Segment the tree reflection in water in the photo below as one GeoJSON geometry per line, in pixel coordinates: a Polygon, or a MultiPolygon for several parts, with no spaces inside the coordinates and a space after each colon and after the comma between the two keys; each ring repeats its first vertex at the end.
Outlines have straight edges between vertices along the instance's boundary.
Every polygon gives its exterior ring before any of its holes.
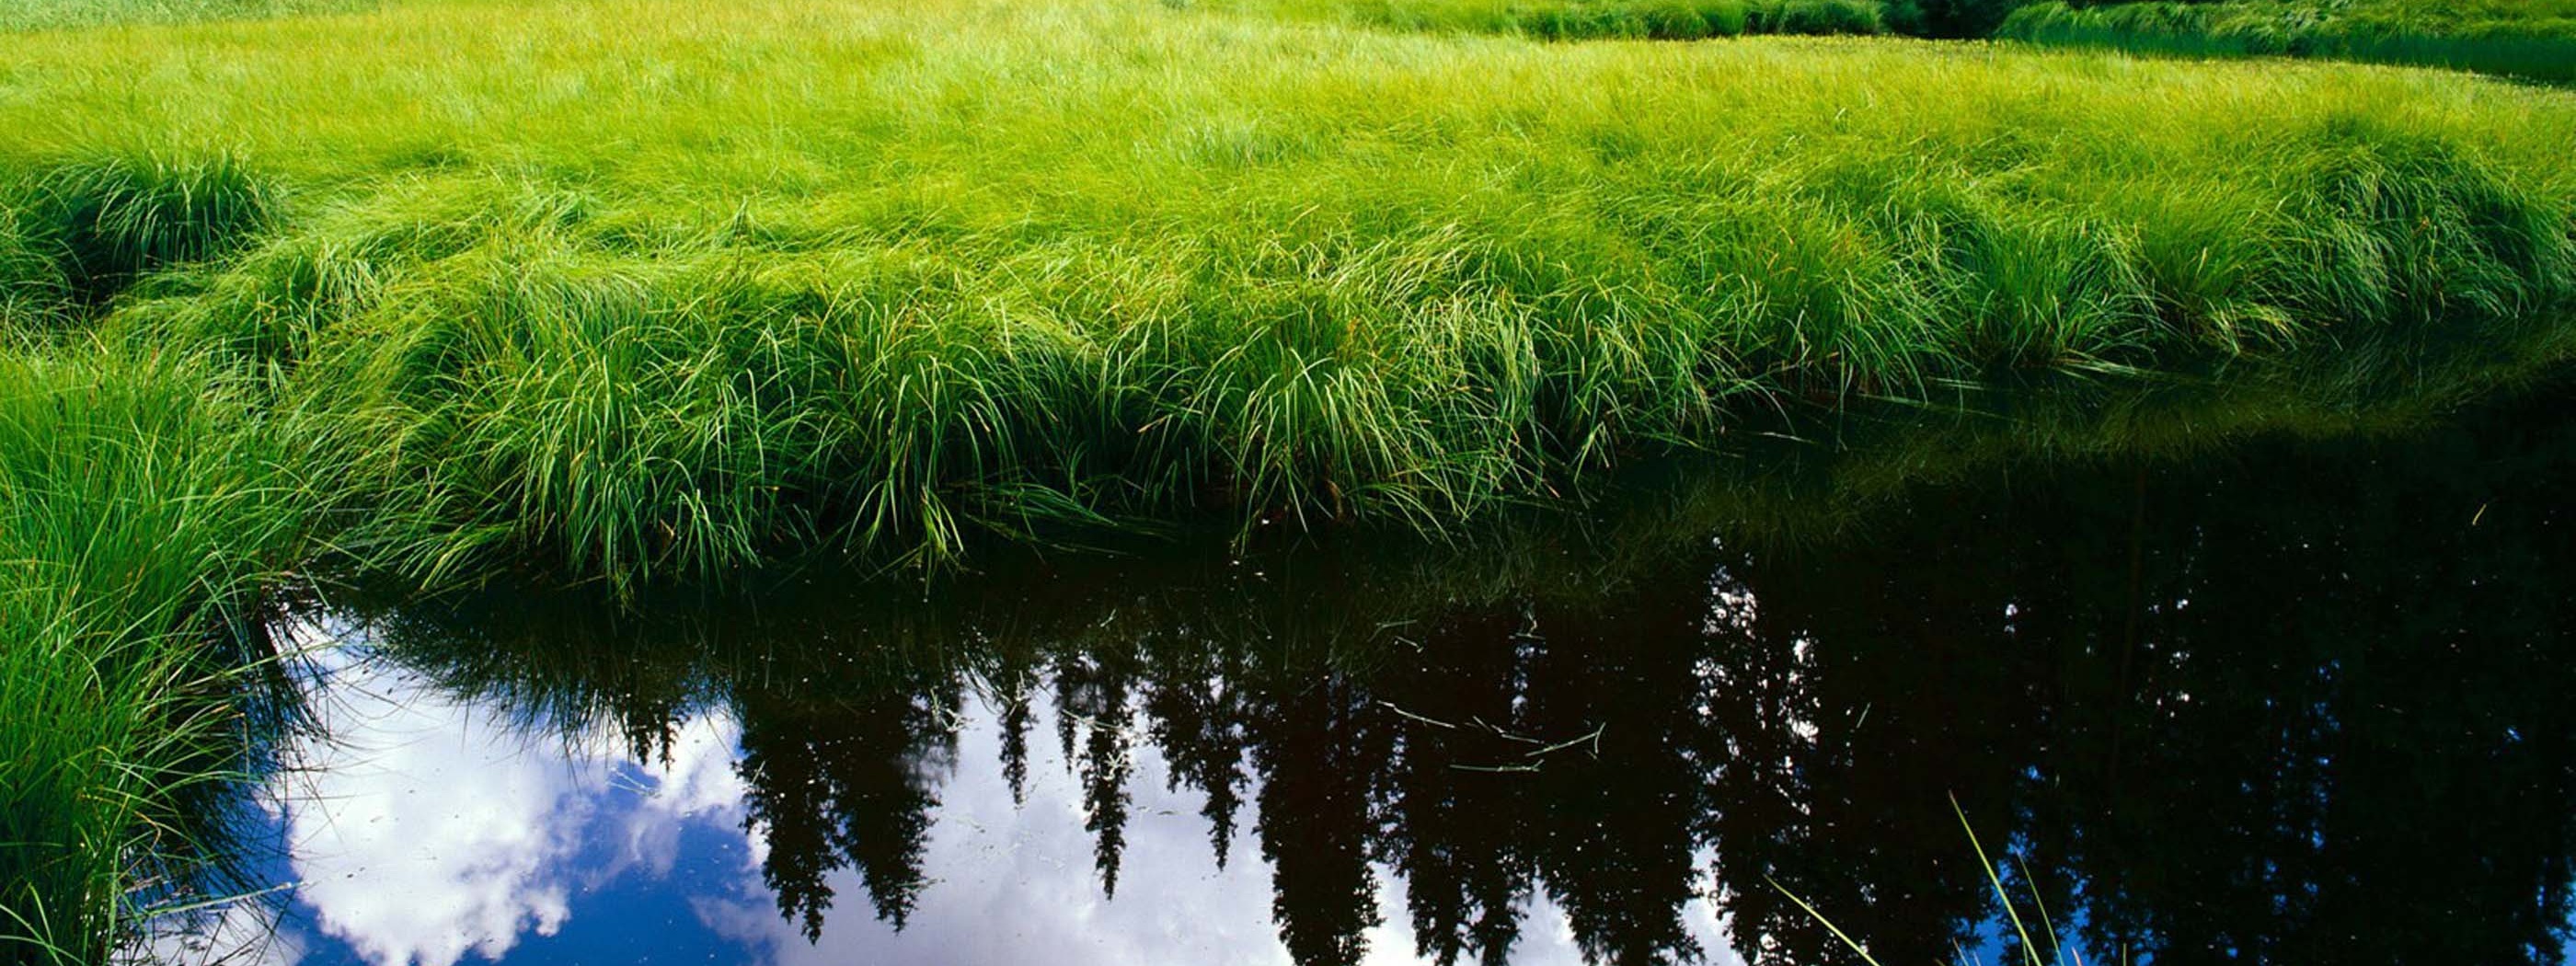
{"type": "Polygon", "coordinates": [[[613,721],[648,754],[693,710],[720,707],[741,723],[739,769],[780,911],[812,938],[838,903],[826,875],[855,868],[877,916],[899,927],[939,877],[923,856],[970,693],[997,712],[1009,785],[1019,795],[1040,720],[1076,768],[1102,896],[1117,896],[1139,747],[1152,747],[1171,786],[1197,796],[1216,864],[1248,833],[1269,865],[1279,940],[1300,964],[1358,963],[1370,927],[1393,918],[1430,959],[1504,963],[1523,939],[1531,897],[1551,899],[1589,960],[1632,964],[1702,959],[1684,906],[1712,899],[1740,953],[1757,962],[1840,963],[1856,958],[1769,880],[1826,909],[1886,963],[1951,961],[1998,912],[1948,800],[2012,853],[2010,885],[2037,894],[2096,962],[2559,961],[2569,913],[2576,676],[2568,657],[2576,532],[2563,506],[2576,481],[2576,427],[2546,398],[2396,441],[2259,443],[2192,467],[2108,461],[1916,489],[1859,528],[1800,543],[1718,541],[1667,557],[1608,561],[1544,540],[1513,545],[1509,560],[1330,547],[1286,553],[1008,568],[900,596],[820,587],[763,596],[759,608],[675,607],[624,618],[583,606],[412,606],[369,615],[388,651],[455,690],[519,706],[528,720],[613,721]],[[1379,870],[1393,872],[1402,908],[1381,908],[1379,870]]]}

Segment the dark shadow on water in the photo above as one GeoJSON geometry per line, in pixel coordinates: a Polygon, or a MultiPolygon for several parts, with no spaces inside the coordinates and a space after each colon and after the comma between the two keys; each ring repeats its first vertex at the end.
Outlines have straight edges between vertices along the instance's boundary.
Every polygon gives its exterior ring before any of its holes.
{"type": "Polygon", "coordinates": [[[999,768],[1019,795],[1033,746],[1052,741],[1075,769],[1098,892],[1111,902],[1139,888],[1123,860],[1142,748],[1197,802],[1215,866],[1250,835],[1268,875],[1277,939],[1299,964],[1357,963],[1372,925],[1392,924],[1431,960],[1505,962],[1541,924],[1522,921],[1535,896],[1552,902],[1587,960],[1623,963],[1707,958],[1683,910],[1711,900],[1738,952],[1757,963],[1845,963],[1858,959],[1768,880],[1816,904],[1887,963],[1953,962],[1998,911],[1949,801],[2019,860],[2009,884],[2036,892],[2092,962],[2559,962],[2565,953],[2576,848],[2576,662],[2569,661],[2576,573],[2576,395],[2559,388],[2398,433],[2258,440],[2193,460],[2091,458],[1880,483],[1876,509],[1792,540],[1777,526],[1648,540],[1544,535],[1426,550],[1353,539],[1275,550],[1198,543],[1133,557],[1007,560],[924,587],[807,574],[748,602],[652,601],[624,614],[588,598],[499,591],[433,603],[337,602],[395,662],[540,734],[612,725],[639,758],[663,757],[690,716],[718,710],[736,720],[746,826],[766,838],[760,875],[783,917],[810,938],[836,917],[871,915],[899,927],[941,888],[924,850],[959,750],[960,708],[988,707],[1002,733],[999,768]],[[841,872],[855,872],[865,896],[834,893],[841,872]]]}

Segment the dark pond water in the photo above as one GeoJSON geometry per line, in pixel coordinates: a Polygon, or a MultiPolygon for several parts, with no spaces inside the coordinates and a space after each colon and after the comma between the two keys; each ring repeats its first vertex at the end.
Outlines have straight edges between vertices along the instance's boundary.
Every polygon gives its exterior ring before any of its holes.
{"type": "Polygon", "coordinates": [[[259,812],[277,851],[258,873],[292,889],[234,907],[195,949],[309,963],[942,963],[1859,962],[1800,897],[1890,964],[2021,961],[1978,845],[2053,962],[2556,962],[2567,958],[2576,851],[2576,517],[2576,409],[2560,394],[2479,410],[2397,439],[2255,442],[2189,465],[2098,461],[1918,487],[1845,530],[1789,539],[1692,538],[1670,553],[1604,554],[1545,539],[1491,547],[1309,550],[1027,564],[895,594],[815,580],[739,607],[649,603],[634,617],[531,596],[392,610],[345,602],[304,619],[298,637],[347,645],[315,657],[306,688],[317,724],[259,812]]]}

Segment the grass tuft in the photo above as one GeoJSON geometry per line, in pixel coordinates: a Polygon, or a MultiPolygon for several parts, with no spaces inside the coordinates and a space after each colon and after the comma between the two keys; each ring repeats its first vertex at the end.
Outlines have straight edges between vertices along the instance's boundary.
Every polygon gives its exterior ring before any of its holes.
{"type": "Polygon", "coordinates": [[[101,962],[134,921],[221,860],[219,842],[203,832],[253,740],[240,689],[257,662],[222,643],[255,592],[294,551],[302,519],[264,448],[243,432],[203,367],[122,360],[89,350],[58,349],[39,357],[0,353],[0,744],[11,751],[0,759],[0,960],[75,963],[101,962]],[[159,883],[160,893],[136,892],[137,883],[159,883]]]}
{"type": "Polygon", "coordinates": [[[2102,46],[2150,54],[2202,57],[2282,55],[2458,69],[2562,83],[2576,81],[2576,6],[2561,0],[2451,4],[2411,0],[2363,0],[2334,3],[2251,0],[2224,2],[2178,2],[2163,0],[2095,5],[2046,0],[2015,9],[1996,30],[1996,37],[2057,45],[2102,46]]]}
{"type": "Polygon", "coordinates": [[[267,226],[275,207],[274,192],[228,154],[181,160],[166,157],[106,155],[47,167],[30,176],[17,192],[23,199],[16,212],[18,247],[51,256],[67,297],[79,305],[96,307],[148,274],[223,254],[267,226]]]}
{"type": "Polygon", "coordinates": [[[1636,39],[1691,40],[1748,35],[1872,35],[1888,32],[1879,0],[1358,0],[1349,3],[1318,0],[1218,0],[1215,8],[1297,20],[1350,23],[1412,31],[1504,34],[1546,40],[1636,39]]]}

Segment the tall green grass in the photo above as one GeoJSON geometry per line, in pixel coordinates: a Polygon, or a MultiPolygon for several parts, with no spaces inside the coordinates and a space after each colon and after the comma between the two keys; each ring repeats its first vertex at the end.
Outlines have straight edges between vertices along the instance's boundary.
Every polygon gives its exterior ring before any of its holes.
{"type": "Polygon", "coordinates": [[[100,341],[87,329],[118,296],[148,276],[219,256],[264,225],[269,199],[261,186],[221,155],[195,161],[106,153],[20,180],[0,210],[0,540],[0,745],[12,750],[0,767],[0,962],[102,962],[142,917],[195,900],[190,890],[221,879],[225,807],[270,724],[253,687],[265,662],[252,612],[262,591],[302,557],[309,507],[281,448],[262,435],[256,398],[200,353],[100,341]]]}
{"type": "Polygon", "coordinates": [[[338,12],[372,8],[384,0],[13,0],[0,7],[0,33],[136,24],[162,24],[338,12]]]}
{"type": "Polygon", "coordinates": [[[1886,33],[1889,28],[1879,0],[1209,0],[1207,7],[1240,13],[1421,31],[1494,33],[1552,40],[1635,39],[1691,40],[1748,35],[1866,35],[1886,33]]]}
{"type": "Polygon", "coordinates": [[[55,261],[48,252],[14,230],[15,213],[0,209],[0,345],[12,344],[54,327],[51,323],[68,303],[68,286],[55,261]]]}
{"type": "Polygon", "coordinates": [[[1996,36],[2045,44],[2095,46],[2181,56],[2236,56],[2281,55],[2459,69],[2563,83],[2576,80],[2576,7],[2559,0],[2522,3],[2444,4],[2405,0],[2328,4],[2276,0],[2237,0],[2225,3],[2139,2],[2092,6],[2050,0],[2020,8],[2002,23],[1996,36]]]}
{"type": "Polygon", "coordinates": [[[121,296],[98,323],[112,340],[209,349],[259,381],[351,513],[353,552],[424,575],[470,574],[500,562],[578,578],[709,575],[802,549],[947,559],[974,536],[1215,510],[1248,521],[1375,517],[1439,531],[1494,506],[1580,494],[1585,476],[1626,460],[1722,447],[1739,416],[1783,401],[1920,396],[1953,385],[2207,369],[2311,346],[2474,344],[2561,321],[2576,279],[2569,235],[2576,104],[2565,96],[2427,75],[2209,67],[1852,41],[1784,41],[1705,48],[1402,35],[1143,6],[569,1],[532,7],[426,6],[313,24],[216,24],[157,34],[44,36],[19,49],[24,94],[0,105],[0,125],[29,134],[0,156],[43,237],[48,186],[107,184],[84,171],[174,171],[220,192],[134,194],[167,213],[211,193],[258,217],[155,215],[208,238],[121,296]],[[194,72],[190,52],[220,45],[227,70],[194,72]]]}
{"type": "Polygon", "coordinates": [[[179,160],[105,153],[78,163],[52,166],[20,188],[11,247],[24,298],[32,302],[51,296],[64,303],[58,309],[94,308],[150,273],[217,256],[264,226],[272,202],[265,187],[227,156],[179,160]]]}
{"type": "Polygon", "coordinates": [[[239,400],[211,392],[204,368],[123,359],[91,349],[62,349],[43,356],[0,354],[0,744],[10,751],[0,758],[0,961],[99,962],[134,918],[179,892],[221,857],[201,832],[220,812],[207,806],[238,771],[254,738],[240,685],[257,656],[222,646],[256,589],[294,555],[301,517],[264,449],[237,428],[239,400]]]}

